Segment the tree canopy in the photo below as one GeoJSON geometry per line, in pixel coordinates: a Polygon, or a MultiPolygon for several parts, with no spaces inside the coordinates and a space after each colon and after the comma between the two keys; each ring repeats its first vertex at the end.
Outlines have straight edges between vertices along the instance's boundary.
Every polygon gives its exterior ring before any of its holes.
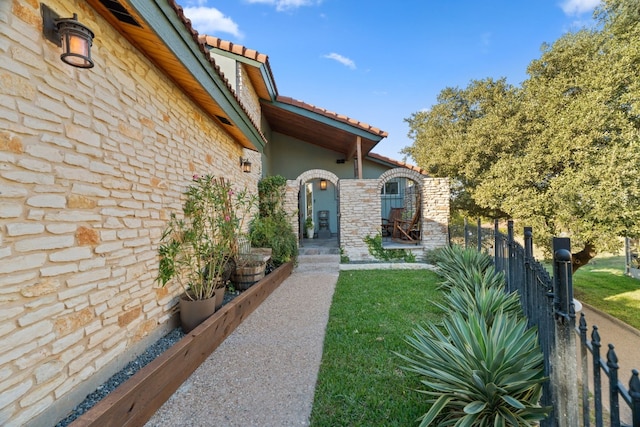
{"type": "Polygon", "coordinates": [[[403,151],[434,176],[450,176],[453,180],[452,207],[470,215],[494,218],[513,218],[532,226],[539,242],[550,242],[550,236],[569,235],[574,247],[584,248],[589,255],[583,261],[600,251],[615,251],[621,248],[620,236],[636,237],[640,235],[640,40],[640,2],[636,0],[606,0],[596,12],[598,27],[567,33],[551,45],[543,45],[541,57],[529,63],[527,80],[517,87],[508,84],[505,78],[472,80],[466,89],[446,88],[439,94],[436,104],[430,110],[416,113],[407,119],[414,144],[403,151]]]}

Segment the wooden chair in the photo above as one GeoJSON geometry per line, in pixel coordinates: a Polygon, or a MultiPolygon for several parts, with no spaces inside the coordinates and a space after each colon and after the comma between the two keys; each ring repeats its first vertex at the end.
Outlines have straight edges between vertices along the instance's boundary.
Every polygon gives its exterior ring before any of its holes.
{"type": "Polygon", "coordinates": [[[420,240],[421,208],[420,197],[417,194],[415,203],[413,216],[409,219],[404,219],[401,217],[394,221],[393,230],[392,234],[393,238],[402,242],[418,243],[420,240]]]}
{"type": "Polygon", "coordinates": [[[397,220],[401,220],[404,212],[404,208],[390,208],[388,218],[382,218],[382,236],[389,236],[396,237],[393,235],[394,231],[394,225],[397,220]]]}

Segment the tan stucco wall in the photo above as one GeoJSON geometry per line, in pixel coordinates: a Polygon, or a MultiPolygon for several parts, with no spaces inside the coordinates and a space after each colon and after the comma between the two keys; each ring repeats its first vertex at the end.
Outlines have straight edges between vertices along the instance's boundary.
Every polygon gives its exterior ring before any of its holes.
{"type": "Polygon", "coordinates": [[[159,289],[155,284],[158,241],[170,213],[182,207],[182,193],[195,173],[228,177],[237,188],[249,187],[254,192],[261,173],[259,153],[244,151],[149,62],[82,1],[49,0],[47,4],[61,16],[71,16],[73,12],[96,33],[93,49],[95,69],[77,70],[59,61],[60,49],[42,38],[39,3],[27,0],[0,1],[0,314],[0,425],[52,425],[107,376],[116,371],[169,325],[180,290],[174,285],[159,289]],[[239,168],[239,156],[251,158],[253,173],[244,175],[239,168]]]}

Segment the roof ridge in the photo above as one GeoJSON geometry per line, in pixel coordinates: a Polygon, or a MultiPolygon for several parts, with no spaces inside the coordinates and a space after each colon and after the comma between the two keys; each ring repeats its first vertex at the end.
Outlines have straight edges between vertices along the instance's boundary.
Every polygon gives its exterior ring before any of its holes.
{"type": "Polygon", "coordinates": [[[239,44],[234,44],[233,42],[221,39],[221,38],[205,34],[200,37],[205,39],[205,42],[209,45],[228,52],[240,55],[246,58],[255,60],[266,65],[268,62],[268,55],[260,53],[258,51],[239,44]]]}

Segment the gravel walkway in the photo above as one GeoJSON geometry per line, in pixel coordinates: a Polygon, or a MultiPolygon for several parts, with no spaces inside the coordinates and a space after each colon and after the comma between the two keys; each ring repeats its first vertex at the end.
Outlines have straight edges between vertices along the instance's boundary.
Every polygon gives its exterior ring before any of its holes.
{"type": "Polygon", "coordinates": [[[154,415],[147,423],[147,427],[186,426],[262,426],[308,426],[330,305],[339,272],[339,255],[299,256],[299,264],[294,271],[209,357],[154,415]]]}

